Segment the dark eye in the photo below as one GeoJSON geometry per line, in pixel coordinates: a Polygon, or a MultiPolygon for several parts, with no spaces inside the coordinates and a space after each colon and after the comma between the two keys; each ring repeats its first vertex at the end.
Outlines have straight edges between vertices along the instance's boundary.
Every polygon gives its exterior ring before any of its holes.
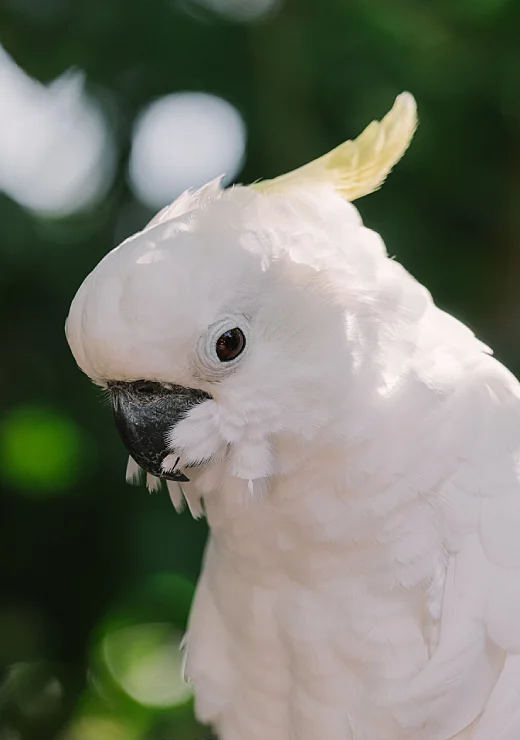
{"type": "Polygon", "coordinates": [[[246,343],[244,334],[239,328],[235,328],[226,332],[219,337],[216,343],[216,352],[218,359],[222,362],[228,362],[234,359],[240,355],[244,348],[246,343]]]}

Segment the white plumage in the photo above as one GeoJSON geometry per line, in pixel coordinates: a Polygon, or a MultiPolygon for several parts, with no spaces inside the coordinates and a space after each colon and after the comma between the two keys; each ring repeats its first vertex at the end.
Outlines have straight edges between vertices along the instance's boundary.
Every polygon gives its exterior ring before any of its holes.
{"type": "MultiPolygon", "coordinates": [[[[77,292],[67,323],[68,339],[79,366],[98,383],[145,379],[203,389],[213,397],[193,409],[170,433],[168,443],[184,464],[196,464],[183,490],[195,515],[203,504],[211,531],[186,640],[186,673],[195,685],[198,718],[213,724],[222,740],[514,740],[520,739],[520,385],[463,324],[436,308],[427,290],[387,255],[381,238],[363,225],[355,207],[341,197],[332,183],[318,177],[287,187],[221,189],[218,182],[183,197],[156,217],[149,226],[106,256],[77,292]],[[240,326],[247,339],[244,353],[229,365],[219,365],[213,353],[215,336],[232,326],[240,326]]],[[[168,483],[175,506],[181,506],[178,484],[168,483]]]]}

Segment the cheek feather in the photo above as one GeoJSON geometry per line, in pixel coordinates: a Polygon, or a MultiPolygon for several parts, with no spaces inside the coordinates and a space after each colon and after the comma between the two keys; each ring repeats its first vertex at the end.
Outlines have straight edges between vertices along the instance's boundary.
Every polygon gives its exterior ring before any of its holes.
{"type": "Polygon", "coordinates": [[[233,476],[247,480],[253,480],[268,477],[273,474],[275,466],[275,457],[272,444],[267,438],[262,440],[244,440],[231,448],[229,458],[230,472],[233,476]]]}
{"type": "Polygon", "coordinates": [[[207,401],[193,408],[188,415],[171,430],[167,437],[168,446],[173,450],[181,455],[184,464],[188,463],[194,465],[199,464],[219,454],[226,444],[220,435],[215,421],[217,406],[214,401],[207,401]]]}

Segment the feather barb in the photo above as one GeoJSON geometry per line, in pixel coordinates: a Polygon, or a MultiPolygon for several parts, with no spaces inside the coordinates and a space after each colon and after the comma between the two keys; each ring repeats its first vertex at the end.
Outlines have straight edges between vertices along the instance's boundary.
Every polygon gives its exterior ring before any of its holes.
{"type": "Polygon", "coordinates": [[[357,139],[347,141],[323,156],[291,172],[271,180],[262,181],[249,186],[254,189],[267,192],[285,192],[290,189],[320,182],[327,182],[333,185],[337,193],[346,200],[353,201],[378,189],[383,183],[387,176],[406,151],[412,139],[418,123],[415,98],[409,92],[402,92],[396,99],[392,108],[380,122],[374,121],[367,126],[357,139]]]}

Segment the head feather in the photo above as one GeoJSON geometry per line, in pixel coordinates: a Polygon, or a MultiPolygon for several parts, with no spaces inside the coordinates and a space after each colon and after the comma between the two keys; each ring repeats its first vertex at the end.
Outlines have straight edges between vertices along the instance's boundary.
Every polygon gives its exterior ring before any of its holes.
{"type": "Polygon", "coordinates": [[[402,157],[409,145],[417,126],[417,114],[415,98],[409,93],[404,91],[396,99],[392,108],[382,120],[370,123],[357,139],[347,141],[323,156],[291,172],[270,180],[259,182],[249,186],[257,190],[268,192],[285,192],[290,189],[320,182],[332,184],[337,192],[346,200],[351,201],[373,192],[381,186],[393,167],[402,157]]]}

